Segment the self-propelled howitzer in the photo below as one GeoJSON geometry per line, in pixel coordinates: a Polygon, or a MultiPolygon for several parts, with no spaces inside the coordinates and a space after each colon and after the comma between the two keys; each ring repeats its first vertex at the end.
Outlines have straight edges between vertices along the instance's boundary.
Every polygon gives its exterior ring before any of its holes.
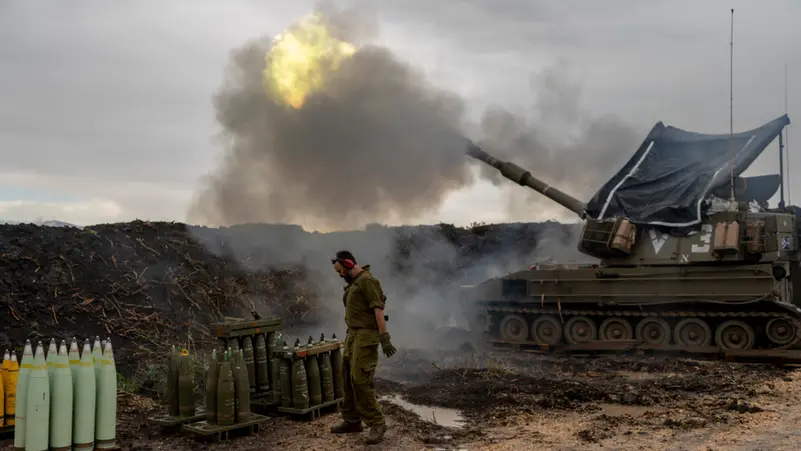
{"type": "Polygon", "coordinates": [[[733,135],[703,135],[657,124],[629,162],[586,203],[544,183],[516,164],[499,160],[471,143],[467,154],[495,168],[508,179],[539,192],[580,216],[584,222],[577,249],[599,260],[597,264],[536,266],[466,288],[467,303],[477,309],[479,324],[496,341],[554,345],[598,341],[633,341],[664,349],[789,349],[801,342],[801,294],[801,267],[799,263],[799,222],[796,207],[767,208],[767,201],[778,191],[782,176],[739,177],[790,121],[785,115],[756,129],[733,135]]]}

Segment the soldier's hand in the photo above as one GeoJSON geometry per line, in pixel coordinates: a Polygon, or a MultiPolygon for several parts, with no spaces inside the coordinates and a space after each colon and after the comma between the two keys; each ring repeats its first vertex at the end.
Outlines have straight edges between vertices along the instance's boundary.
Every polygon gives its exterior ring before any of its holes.
{"type": "Polygon", "coordinates": [[[393,356],[396,352],[396,348],[394,346],[391,342],[389,333],[382,333],[379,337],[380,342],[382,349],[384,353],[388,358],[393,356]]]}

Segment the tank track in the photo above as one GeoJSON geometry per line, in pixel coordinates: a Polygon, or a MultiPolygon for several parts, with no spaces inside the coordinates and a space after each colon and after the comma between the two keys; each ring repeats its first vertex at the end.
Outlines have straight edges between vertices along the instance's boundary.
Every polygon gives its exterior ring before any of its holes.
{"type": "MultiPolygon", "coordinates": [[[[503,333],[499,329],[500,325],[495,323],[491,318],[497,314],[516,314],[525,315],[528,331],[526,335],[527,340],[533,340],[531,328],[538,317],[553,316],[561,320],[563,328],[571,318],[580,317],[599,318],[595,321],[595,330],[596,340],[603,340],[600,336],[600,323],[610,318],[651,318],[680,320],[688,318],[727,320],[741,320],[751,326],[755,341],[752,350],[775,351],[801,348],[801,318],[788,313],[780,312],[750,311],[689,311],[683,310],[654,312],[631,310],[602,310],[580,309],[537,308],[489,305],[482,309],[489,320],[486,331],[493,340],[507,342],[511,344],[518,342],[503,338],[503,333]],[[777,344],[766,337],[762,341],[773,345],[758,347],[756,343],[758,331],[754,329],[753,321],[749,321],[757,318],[764,320],[765,325],[775,319],[783,319],[795,326],[795,335],[786,343],[777,344]]],[[[676,343],[674,328],[670,326],[668,343],[676,343]]],[[[716,341],[716,328],[707,323],[711,335],[712,341],[716,341]]],[[[564,329],[559,343],[565,344],[564,329]]],[[[692,351],[692,346],[687,346],[687,351],[692,351]]],[[[634,332],[631,338],[637,338],[634,332]]],[[[633,330],[636,326],[630,323],[633,330]]],[[[498,319],[503,322],[504,317],[498,319]]],[[[718,346],[716,342],[711,346],[718,346]]],[[[761,331],[764,336],[766,331],[761,331]]]]}

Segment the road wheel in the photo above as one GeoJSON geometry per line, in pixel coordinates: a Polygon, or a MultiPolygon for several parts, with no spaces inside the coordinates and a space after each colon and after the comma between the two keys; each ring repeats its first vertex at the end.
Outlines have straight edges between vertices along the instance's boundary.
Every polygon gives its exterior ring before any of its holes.
{"type": "Polygon", "coordinates": [[[794,324],[786,319],[782,318],[774,318],[768,322],[766,329],[766,334],[769,340],[778,345],[786,345],[795,339],[797,331],[794,324]]]}
{"type": "Polygon", "coordinates": [[[730,349],[735,350],[740,350],[751,349],[755,342],[755,334],[753,328],[748,324],[742,321],[736,320],[731,320],[723,323],[716,329],[715,340],[718,347],[724,350],[730,349]]]}
{"type": "Polygon", "coordinates": [[[711,345],[712,339],[712,335],[711,330],[707,322],[699,318],[685,318],[677,323],[674,329],[674,337],[677,344],[693,347],[707,346],[711,345]]]}
{"type": "Polygon", "coordinates": [[[612,317],[604,320],[599,327],[599,338],[602,340],[612,341],[633,339],[633,329],[630,323],[625,318],[612,317]]]}
{"type": "Polygon", "coordinates": [[[571,344],[575,344],[598,339],[597,338],[597,327],[594,321],[588,317],[584,316],[577,316],[569,319],[565,324],[564,331],[565,340],[571,344]]]}
{"type": "Polygon", "coordinates": [[[499,325],[501,339],[510,342],[525,342],[527,339],[529,330],[527,321],[522,315],[511,314],[504,317],[499,325]]]}
{"type": "Polygon", "coordinates": [[[561,322],[558,318],[548,315],[536,318],[531,325],[531,337],[536,343],[550,345],[555,345],[561,343],[563,332],[563,327],[561,322]]]}
{"type": "Polygon", "coordinates": [[[638,322],[635,332],[636,339],[646,344],[653,345],[666,345],[670,343],[671,339],[671,330],[669,325],[664,319],[652,317],[646,317],[638,322]]]}

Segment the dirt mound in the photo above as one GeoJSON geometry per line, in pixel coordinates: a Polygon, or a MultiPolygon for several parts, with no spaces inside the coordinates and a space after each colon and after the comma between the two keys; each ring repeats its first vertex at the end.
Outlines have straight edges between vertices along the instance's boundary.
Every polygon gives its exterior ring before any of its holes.
{"type": "Polygon", "coordinates": [[[149,350],[162,350],[167,344],[182,343],[190,346],[209,338],[208,324],[227,315],[236,315],[252,310],[254,301],[271,306],[292,325],[314,309],[317,302],[313,286],[309,286],[302,268],[292,267],[244,270],[236,263],[208,252],[182,223],[137,222],[94,226],[81,229],[70,227],[41,227],[30,225],[0,225],[0,306],[6,313],[0,336],[0,345],[8,346],[9,342],[18,347],[29,337],[68,339],[74,337],[111,336],[117,348],[118,359],[123,365],[138,357],[146,357],[149,350]]]}

